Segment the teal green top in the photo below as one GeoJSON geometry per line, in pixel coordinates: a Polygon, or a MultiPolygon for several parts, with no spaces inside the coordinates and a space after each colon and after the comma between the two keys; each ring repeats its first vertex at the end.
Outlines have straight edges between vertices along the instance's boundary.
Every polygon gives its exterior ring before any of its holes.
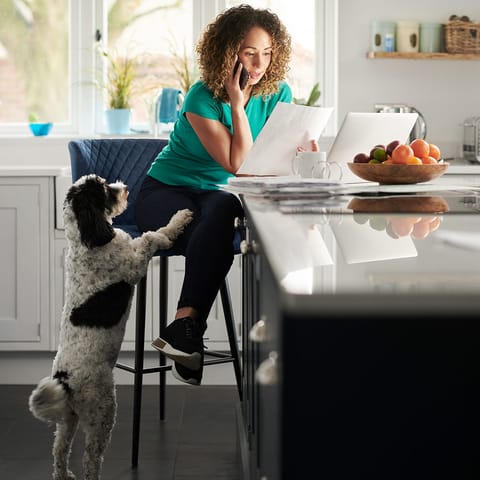
{"type": "MultiPolygon", "coordinates": [[[[176,122],[167,145],[159,154],[148,171],[148,175],[164,183],[172,185],[179,185],[206,190],[217,190],[219,186],[228,182],[228,178],[233,176],[209,155],[186,118],[185,112],[191,112],[206,118],[220,121],[224,125],[232,132],[232,122],[230,105],[213,98],[211,91],[207,89],[203,82],[198,81],[190,89],[185,97],[179,118],[176,122]]],[[[279,82],[279,91],[264,98],[260,96],[251,97],[245,108],[253,139],[257,137],[278,102],[285,102],[290,103],[292,99],[292,91],[286,82],[279,82]]]]}

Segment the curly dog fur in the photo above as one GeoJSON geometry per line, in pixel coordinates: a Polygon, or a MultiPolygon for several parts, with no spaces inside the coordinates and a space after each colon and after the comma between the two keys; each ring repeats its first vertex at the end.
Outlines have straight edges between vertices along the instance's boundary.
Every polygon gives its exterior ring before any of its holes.
{"type": "Polygon", "coordinates": [[[166,226],[133,239],[125,232],[112,226],[112,219],[127,208],[128,188],[120,181],[110,184],[100,177],[92,174],[81,178],[71,186],[66,196],[63,210],[68,248],[66,259],[66,297],[62,315],[59,347],[53,365],[51,376],[42,379],[30,395],[29,406],[34,416],[46,422],[57,424],[53,448],[54,464],[53,478],[57,480],[76,479],[69,467],[69,458],[74,437],[79,424],[85,435],[85,447],[83,459],[84,479],[99,480],[105,451],[109,443],[116,416],[116,401],[113,371],[123,340],[135,285],[146,273],[149,262],[157,249],[168,249],[192,219],[192,211],[179,210],[166,226]]]}

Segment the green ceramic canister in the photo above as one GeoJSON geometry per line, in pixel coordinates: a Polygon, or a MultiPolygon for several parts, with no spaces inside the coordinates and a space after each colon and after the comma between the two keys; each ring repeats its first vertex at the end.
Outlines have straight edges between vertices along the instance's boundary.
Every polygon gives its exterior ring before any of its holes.
{"type": "Polygon", "coordinates": [[[377,20],[371,22],[370,45],[370,51],[382,51],[391,52],[395,51],[395,22],[387,21],[381,21],[377,20]]]}
{"type": "Polygon", "coordinates": [[[425,23],[420,23],[420,29],[419,33],[420,39],[419,46],[420,52],[441,52],[444,50],[443,41],[443,24],[431,22],[425,23]]]}

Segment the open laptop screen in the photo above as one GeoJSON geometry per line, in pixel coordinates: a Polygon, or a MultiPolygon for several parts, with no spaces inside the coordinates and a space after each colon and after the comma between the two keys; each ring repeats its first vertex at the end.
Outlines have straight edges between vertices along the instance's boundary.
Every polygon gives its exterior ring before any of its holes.
{"type": "Polygon", "coordinates": [[[386,145],[395,139],[402,143],[407,143],[411,131],[418,117],[418,113],[397,113],[349,112],[345,117],[327,156],[329,162],[336,162],[342,166],[343,174],[343,181],[348,183],[352,182],[356,183],[365,181],[353,174],[348,167],[347,163],[352,162],[355,155],[362,152],[368,154],[375,145],[381,144],[386,145]]]}

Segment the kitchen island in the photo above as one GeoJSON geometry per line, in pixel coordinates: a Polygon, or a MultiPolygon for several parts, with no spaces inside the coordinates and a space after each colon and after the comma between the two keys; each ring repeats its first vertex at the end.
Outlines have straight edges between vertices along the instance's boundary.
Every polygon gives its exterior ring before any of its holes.
{"type": "Polygon", "coordinates": [[[246,216],[246,237],[243,246],[243,311],[244,400],[239,409],[239,426],[245,479],[273,480],[298,478],[353,479],[463,479],[480,478],[479,436],[480,362],[480,194],[479,188],[443,190],[444,185],[456,183],[478,185],[477,177],[466,181],[454,176],[439,181],[443,189],[411,194],[350,195],[325,197],[295,198],[242,195],[246,216]]]}

